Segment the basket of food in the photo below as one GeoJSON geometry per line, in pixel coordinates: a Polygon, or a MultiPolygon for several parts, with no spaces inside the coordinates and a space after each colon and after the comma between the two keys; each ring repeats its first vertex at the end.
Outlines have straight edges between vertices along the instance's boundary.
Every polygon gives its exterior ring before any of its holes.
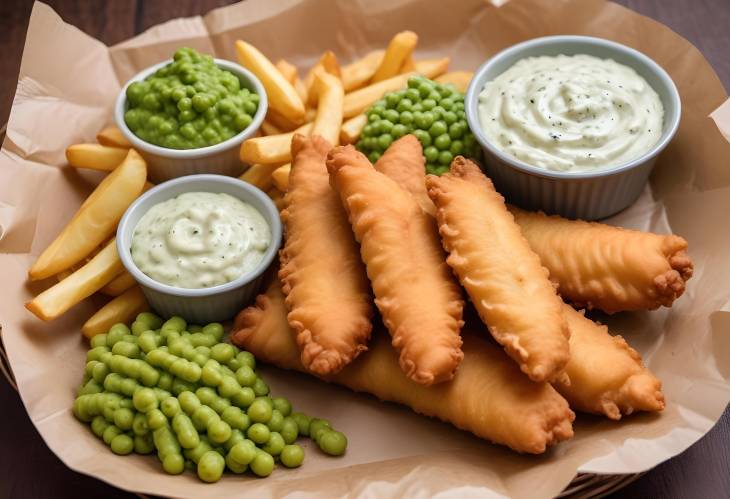
{"type": "Polygon", "coordinates": [[[707,116],[728,97],[707,63],[688,43],[666,29],[614,4],[513,0],[500,8],[478,1],[460,3],[440,20],[427,13],[442,4],[428,0],[359,4],[317,1],[280,6],[251,0],[197,18],[173,21],[108,49],[64,23],[43,3],[34,7],[14,106],[0,160],[0,264],[7,287],[2,312],[3,372],[14,379],[29,415],[48,445],[68,466],[130,491],[175,497],[249,496],[447,496],[584,497],[604,495],[687,448],[711,428],[730,398],[724,360],[712,338],[719,330],[728,293],[721,283],[730,266],[716,257],[729,243],[727,234],[709,230],[707,213],[727,206],[719,164],[730,146],[707,116]],[[301,30],[301,19],[318,19],[317,29],[301,30]],[[653,37],[633,37],[642,28],[653,37]]]}

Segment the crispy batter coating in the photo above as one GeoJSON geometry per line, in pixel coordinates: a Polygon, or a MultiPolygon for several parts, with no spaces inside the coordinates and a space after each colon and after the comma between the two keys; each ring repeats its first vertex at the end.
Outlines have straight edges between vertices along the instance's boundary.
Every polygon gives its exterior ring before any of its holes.
{"type": "Polygon", "coordinates": [[[427,194],[425,183],[425,159],[420,141],[413,134],[408,134],[392,143],[378,161],[374,164],[375,169],[392,179],[401,187],[409,192],[423,210],[430,215],[435,216],[435,207],[427,194]]]}
{"type": "Polygon", "coordinates": [[[286,235],[284,247],[280,252],[281,268],[279,273],[289,312],[288,321],[296,335],[296,340],[301,350],[301,362],[310,371],[323,375],[338,371],[351,362],[365,347],[371,333],[372,301],[364,265],[360,259],[359,250],[338,194],[330,186],[325,160],[331,145],[319,135],[309,138],[296,134],[292,141],[292,165],[282,218],[286,235]]]}
{"type": "Polygon", "coordinates": [[[375,296],[375,302],[393,339],[392,343],[400,355],[400,364],[405,373],[416,382],[428,385],[451,379],[462,357],[460,331],[463,324],[462,318],[463,304],[459,287],[445,262],[445,254],[439,242],[432,218],[423,211],[409,194],[389,178],[375,170],[367,159],[351,145],[333,149],[328,156],[327,165],[330,175],[330,183],[339,193],[356,237],[361,245],[361,257],[365,263],[375,296]]]}
{"type": "Polygon", "coordinates": [[[566,367],[566,372],[570,380],[569,385],[559,380],[552,384],[566,398],[573,409],[585,412],[606,415],[609,419],[619,420],[623,416],[638,411],[656,412],[665,409],[664,397],[661,390],[661,382],[642,363],[640,355],[620,336],[611,336],[606,326],[595,323],[568,305],[564,305],[564,315],[571,333],[570,340],[571,359],[566,367]]]}
{"type": "MultiPolygon", "coordinates": [[[[439,418],[477,436],[509,447],[519,452],[538,454],[544,452],[549,446],[573,437],[572,424],[574,416],[567,403],[549,384],[531,382],[504,353],[476,334],[465,332],[465,356],[453,381],[430,387],[415,384],[401,372],[397,356],[390,346],[385,332],[375,330],[369,350],[340,372],[327,379],[360,392],[370,393],[382,400],[400,403],[423,415],[439,418]]],[[[286,320],[283,298],[278,283],[274,282],[265,293],[257,298],[256,305],[243,310],[236,319],[231,339],[236,345],[251,352],[259,359],[282,368],[303,371],[296,346],[286,320]]]]}
{"type": "Polygon", "coordinates": [[[505,205],[503,197],[496,192],[491,182],[474,163],[458,156],[452,163],[450,172],[440,176],[428,175],[426,182],[429,195],[437,208],[437,219],[444,246],[449,253],[447,262],[458,276],[481,317],[494,337],[533,381],[551,381],[562,375],[563,370],[569,359],[568,328],[562,313],[562,303],[547,277],[548,273],[528,244],[505,205]]]}
{"type": "Polygon", "coordinates": [[[556,216],[528,212],[515,208],[510,208],[531,247],[540,257],[543,265],[548,268],[551,280],[558,286],[558,291],[564,299],[579,307],[596,308],[609,313],[634,310],[651,310],[662,306],[670,306],[684,292],[686,281],[692,276],[693,264],[686,252],[687,242],[679,236],[654,234],[620,228],[599,223],[571,220],[556,216]]]}

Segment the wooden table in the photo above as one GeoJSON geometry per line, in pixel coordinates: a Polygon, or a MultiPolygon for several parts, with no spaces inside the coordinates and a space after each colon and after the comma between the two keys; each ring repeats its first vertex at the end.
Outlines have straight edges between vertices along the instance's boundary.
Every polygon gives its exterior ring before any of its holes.
{"type": "MultiPolygon", "coordinates": [[[[97,480],[71,471],[47,448],[27,416],[19,397],[8,384],[0,379],[0,407],[3,413],[0,434],[0,498],[21,497],[30,499],[50,497],[75,499],[81,497],[127,498],[135,496],[109,486],[97,480]]],[[[679,456],[660,465],[626,488],[610,497],[616,498],[679,498],[692,497],[713,498],[730,497],[730,412],[726,411],[717,426],[695,445],[679,456]]],[[[210,9],[234,2],[226,0],[157,0],[144,2],[140,0],[46,0],[66,21],[108,44],[117,43],[168,19],[205,13],[210,9]]],[[[730,0],[617,0],[621,4],[666,24],[697,46],[711,63],[726,86],[730,88],[730,59],[727,55],[730,45],[730,0]]],[[[2,0],[0,4],[0,44],[3,48],[3,56],[0,60],[0,124],[7,120],[15,89],[24,40],[32,4],[32,0],[2,0]]]]}

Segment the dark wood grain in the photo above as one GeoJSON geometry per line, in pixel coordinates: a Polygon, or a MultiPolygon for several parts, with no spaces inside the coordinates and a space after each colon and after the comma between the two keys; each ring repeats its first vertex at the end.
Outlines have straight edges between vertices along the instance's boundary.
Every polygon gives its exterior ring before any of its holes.
{"type": "MultiPolygon", "coordinates": [[[[0,498],[84,498],[88,497],[125,498],[136,497],[92,478],[71,471],[48,449],[30,421],[18,396],[6,382],[0,380],[0,407],[3,413],[0,430],[0,498]]],[[[730,411],[726,410],[718,425],[695,445],[682,454],[660,465],[626,488],[611,497],[617,498],[674,498],[697,497],[705,498],[730,497],[730,411]]],[[[157,24],[173,18],[196,15],[233,2],[229,0],[61,0],[46,0],[66,21],[108,44],[114,44],[157,24]]],[[[730,89],[730,28],[730,0],[617,0],[622,4],[667,25],[698,47],[712,64],[726,87],[730,89]]],[[[32,0],[0,0],[0,44],[3,48],[3,55],[0,59],[0,124],[6,121],[12,103],[32,0]]]]}

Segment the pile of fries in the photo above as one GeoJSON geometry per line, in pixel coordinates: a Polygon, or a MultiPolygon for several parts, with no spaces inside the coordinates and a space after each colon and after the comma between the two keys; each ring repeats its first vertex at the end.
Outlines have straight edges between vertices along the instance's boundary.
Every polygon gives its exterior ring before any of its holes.
{"type": "MultiPolygon", "coordinates": [[[[419,37],[409,30],[395,34],[385,50],[376,50],[345,66],[340,66],[333,51],[327,50],[302,79],[296,67],[284,59],[273,64],[258,48],[243,41],[236,41],[239,63],[254,73],[264,85],[269,101],[269,108],[259,136],[244,141],[240,150],[241,162],[250,165],[240,178],[262,189],[281,208],[288,183],[291,157],[291,140],[295,133],[321,135],[333,145],[356,142],[367,120],[363,112],[386,93],[405,88],[409,77],[416,73],[443,83],[452,83],[463,92],[472,77],[470,72],[448,72],[449,57],[414,61],[413,56],[419,37]]],[[[142,292],[132,276],[124,269],[116,249],[115,235],[118,222],[130,204],[153,185],[147,179],[147,165],[117,127],[109,127],[98,133],[96,143],[75,144],[66,149],[69,166],[110,172],[91,194],[61,233],[39,257],[28,272],[31,281],[54,277],[59,281],[27,303],[26,307],[43,321],[53,320],[95,292],[112,298],[85,322],[81,330],[87,338],[105,332],[115,323],[128,322],[140,312],[149,308],[142,292]]]]}

